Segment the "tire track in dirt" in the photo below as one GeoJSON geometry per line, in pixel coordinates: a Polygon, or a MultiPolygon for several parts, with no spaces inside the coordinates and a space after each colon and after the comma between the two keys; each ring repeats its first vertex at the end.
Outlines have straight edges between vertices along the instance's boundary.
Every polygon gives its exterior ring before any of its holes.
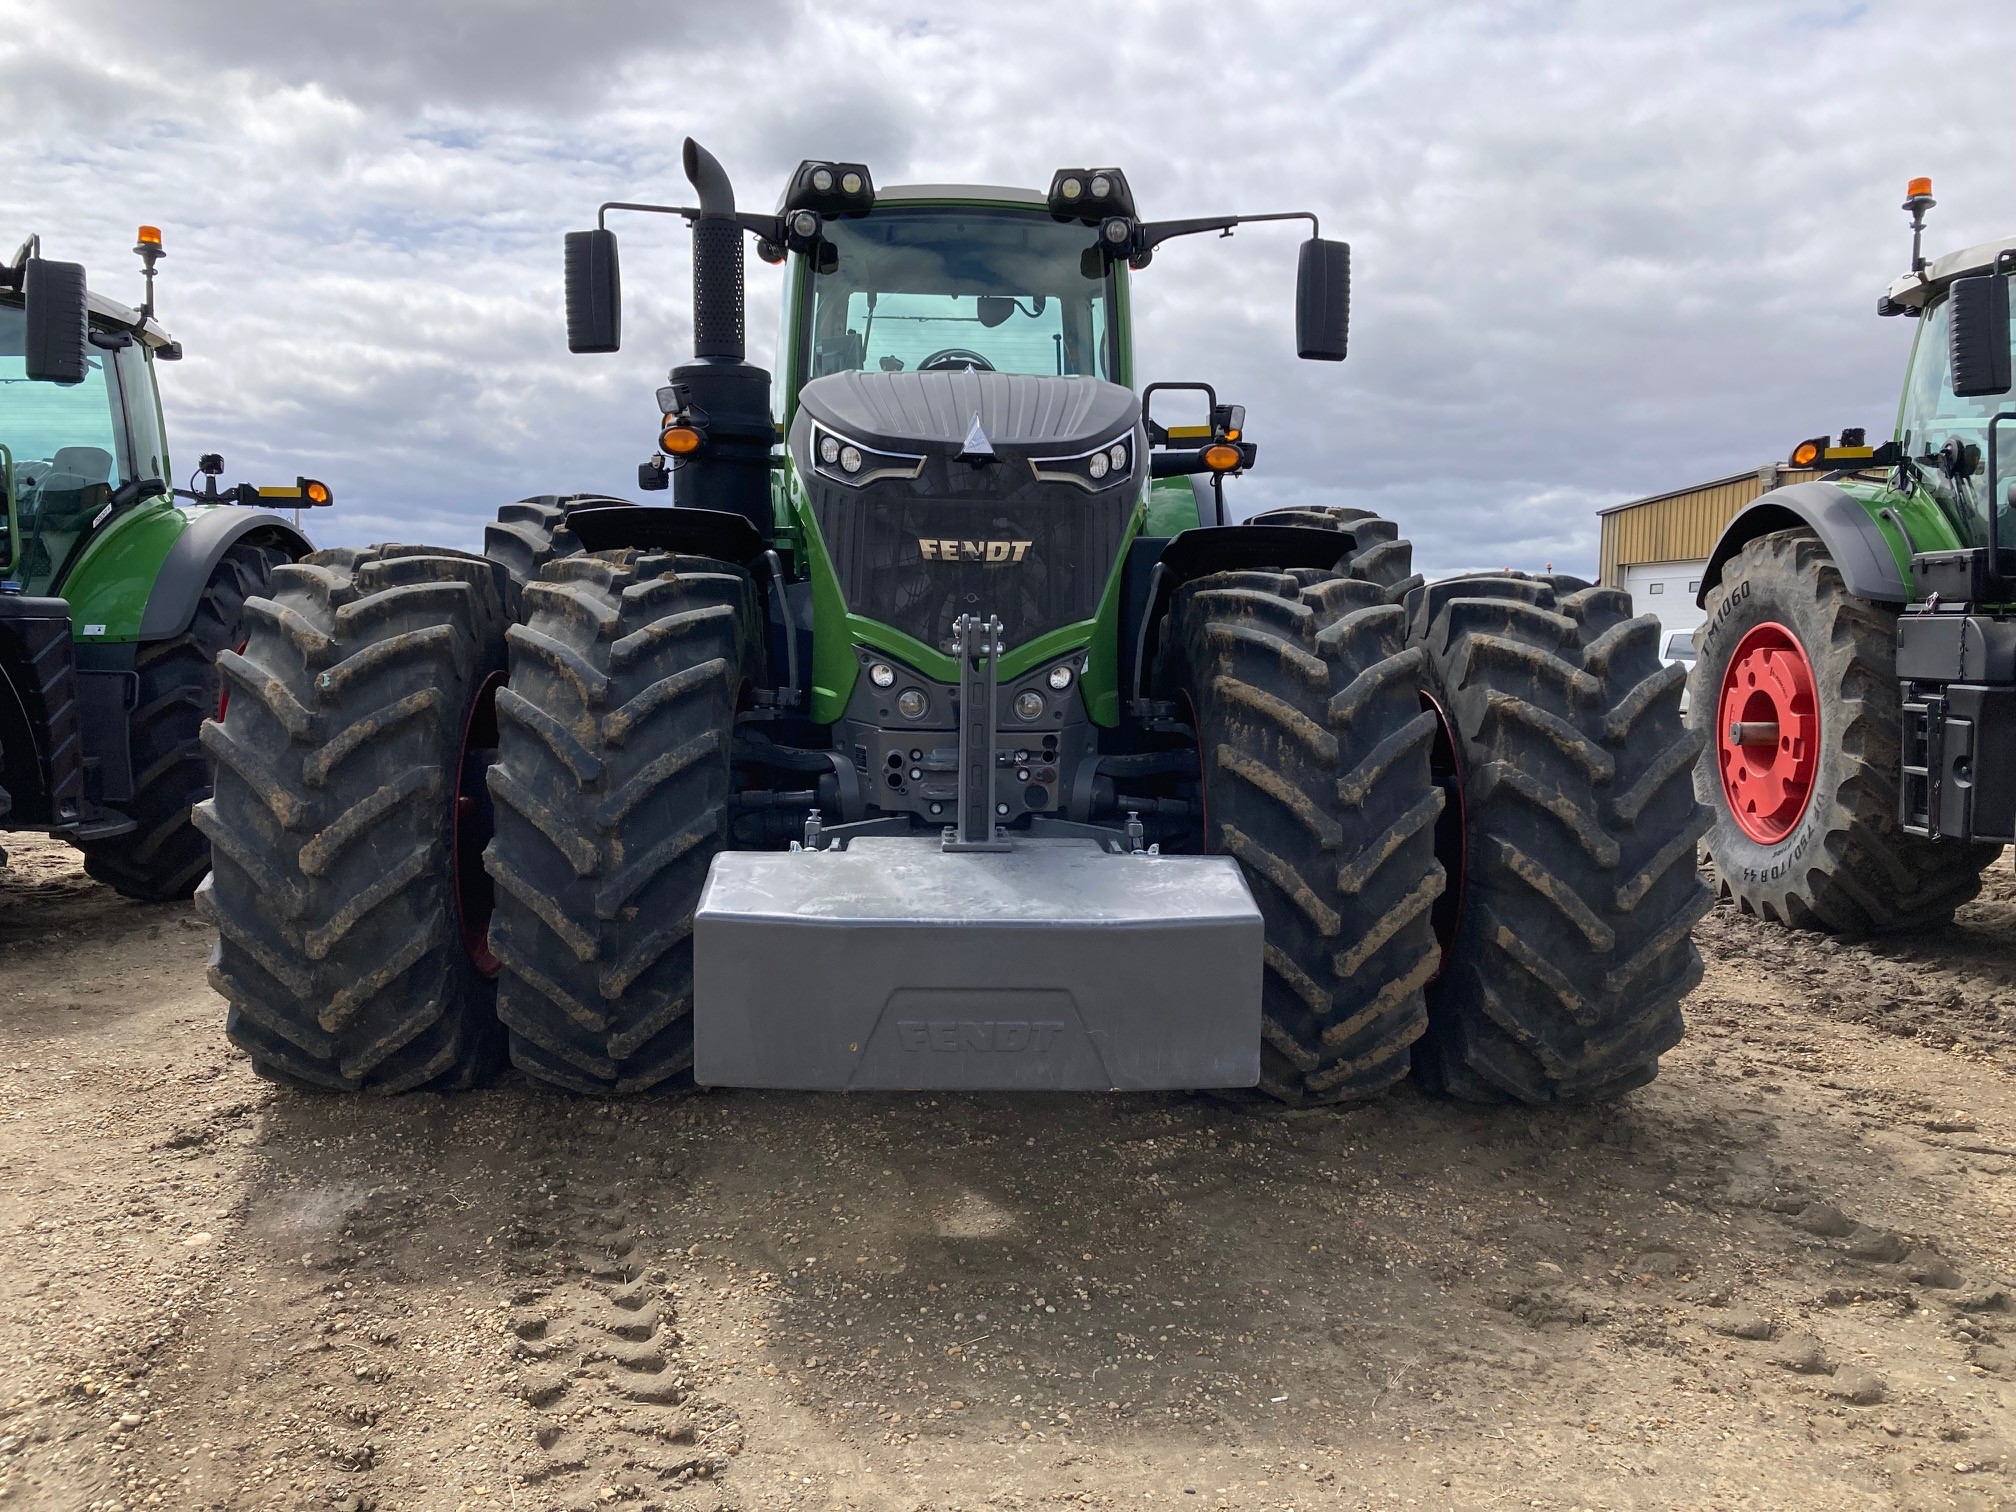
{"type": "Polygon", "coordinates": [[[511,1227],[505,1270],[518,1280],[504,1297],[516,1366],[502,1386],[536,1414],[531,1434],[539,1451],[519,1473],[519,1482],[544,1497],[634,1501],[723,1474],[742,1445],[735,1415],[696,1398],[683,1359],[674,1298],[664,1269],[648,1264],[633,1210],[616,1187],[581,1188],[569,1182],[564,1165],[542,1171],[545,1201],[521,1208],[511,1227]]]}

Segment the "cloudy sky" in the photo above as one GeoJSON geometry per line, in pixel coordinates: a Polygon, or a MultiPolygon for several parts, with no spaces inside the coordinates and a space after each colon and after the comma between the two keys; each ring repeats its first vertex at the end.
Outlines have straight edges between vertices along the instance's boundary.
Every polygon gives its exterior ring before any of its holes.
{"type": "MultiPolygon", "coordinates": [[[[1887,435],[1911,329],[1873,316],[1876,294],[1906,264],[1905,179],[1935,177],[1934,251],[2016,230],[2007,193],[2016,9],[2005,4],[1425,3],[798,4],[785,0],[344,0],[0,0],[0,241],[40,231],[47,255],[87,262],[95,288],[136,301],[133,224],[164,227],[160,312],[189,355],[162,373],[179,466],[221,449],[235,479],[327,478],[340,507],[317,523],[326,543],[418,538],[472,546],[495,504],[530,492],[592,489],[630,495],[656,427],[652,388],[689,349],[687,239],[675,221],[625,223],[626,351],[614,357],[569,357],[559,307],[560,238],[608,198],[680,199],[679,144],[690,133],[718,154],[748,206],[767,209],[801,157],[859,158],[885,183],[968,181],[1042,186],[1059,164],[1120,164],[1149,217],[1310,207],[1355,250],[1352,358],[1341,366],[1297,362],[1291,337],[1295,229],[1171,243],[1136,283],[1141,375],[1207,379],[1247,407],[1263,465],[1237,487],[1242,506],[1347,501],[1395,515],[1428,571],[1509,564],[1594,572],[1598,506],[1780,459],[1798,438],[1859,423],[1887,435]]],[[[780,275],[751,259],[753,358],[771,360],[780,275]]]]}

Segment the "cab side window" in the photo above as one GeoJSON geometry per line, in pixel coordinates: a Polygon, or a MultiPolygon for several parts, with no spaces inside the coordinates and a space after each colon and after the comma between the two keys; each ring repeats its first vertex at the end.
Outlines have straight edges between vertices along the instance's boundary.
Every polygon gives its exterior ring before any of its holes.
{"type": "MultiPolygon", "coordinates": [[[[1949,303],[1943,297],[1921,316],[1910,377],[1900,410],[1898,439],[1906,457],[1917,464],[1920,479],[1973,546],[1991,545],[1987,501],[1993,496],[1986,476],[1987,434],[1990,418],[2011,405],[2011,396],[1959,397],[1953,391],[1950,363],[1949,303]],[[1961,462],[1957,470],[1941,460],[1955,454],[1961,462]],[[1960,447],[1948,454],[1949,443],[1958,441],[1960,447]]],[[[2011,544],[2006,525],[2003,544],[2011,544]]],[[[2011,439],[2011,431],[2005,427],[2002,438],[2011,439]]]]}

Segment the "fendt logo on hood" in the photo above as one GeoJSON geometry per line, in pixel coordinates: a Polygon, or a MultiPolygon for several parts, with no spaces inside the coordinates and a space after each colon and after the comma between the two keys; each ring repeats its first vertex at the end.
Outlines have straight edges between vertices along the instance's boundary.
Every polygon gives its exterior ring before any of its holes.
{"type": "Polygon", "coordinates": [[[976,563],[991,566],[1020,564],[1034,543],[1030,540],[979,540],[918,538],[919,553],[924,561],[976,563]]]}

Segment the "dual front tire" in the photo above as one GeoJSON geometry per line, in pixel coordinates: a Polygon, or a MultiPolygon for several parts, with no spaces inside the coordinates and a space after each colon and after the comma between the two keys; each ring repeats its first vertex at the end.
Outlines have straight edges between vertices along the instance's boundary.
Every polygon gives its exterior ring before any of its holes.
{"type": "Polygon", "coordinates": [[[1269,518],[1337,530],[1350,540],[1333,573],[1223,574],[1184,586],[1172,607],[1167,682],[1182,690],[1196,719],[1208,847],[1240,858],[1267,924],[1262,1089],[1287,1102],[1366,1098],[1413,1069],[1431,1090],[1468,1100],[1542,1103],[1606,1099],[1647,1082],[1683,1030],[1679,1003],[1702,973],[1690,930],[1711,900],[1695,869],[1695,847],[1709,820],[1690,790],[1700,739],[1681,719],[1682,673],[1661,663],[1656,620],[1631,616],[1628,596],[1568,578],[1493,573],[1422,585],[1390,525],[1357,511],[1293,510],[1269,518]]]}

